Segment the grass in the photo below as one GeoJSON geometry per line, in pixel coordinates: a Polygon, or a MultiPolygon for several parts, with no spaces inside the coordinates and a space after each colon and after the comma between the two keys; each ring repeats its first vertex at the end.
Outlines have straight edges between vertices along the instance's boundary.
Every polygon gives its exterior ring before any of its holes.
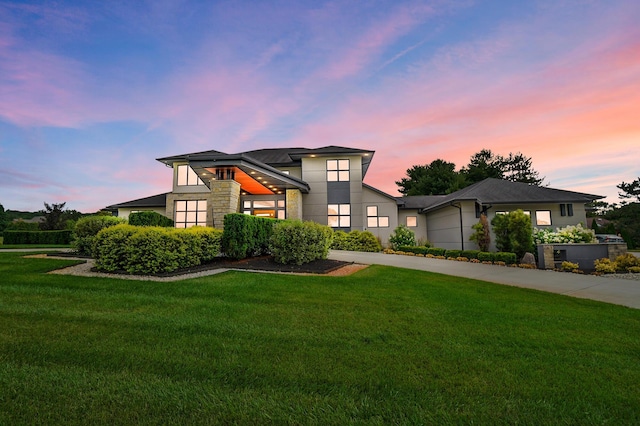
{"type": "Polygon", "coordinates": [[[640,423],[640,311],[603,303],[424,272],[374,266],[349,277],[295,276],[233,272],[209,277],[169,283],[48,275],[43,272],[74,262],[69,260],[25,259],[14,253],[0,254],[0,424],[423,424],[460,423],[501,424],[636,424],[640,423]]]}

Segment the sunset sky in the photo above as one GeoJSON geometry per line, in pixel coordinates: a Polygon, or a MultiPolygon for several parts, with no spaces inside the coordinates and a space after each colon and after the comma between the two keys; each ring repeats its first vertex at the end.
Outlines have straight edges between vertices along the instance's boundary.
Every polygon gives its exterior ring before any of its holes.
{"type": "Polygon", "coordinates": [[[67,208],[89,213],[111,204],[171,191],[171,171],[155,158],[212,149],[232,153],[261,148],[343,146],[377,151],[364,182],[397,196],[396,184],[410,167],[440,158],[462,167],[483,147],[503,156],[521,151],[552,187],[608,196],[608,202],[618,202],[616,185],[640,177],[640,0],[581,0],[297,1],[89,1],[17,2],[0,0],[0,203],[8,210],[40,210],[45,202],[67,202],[67,208]]]}

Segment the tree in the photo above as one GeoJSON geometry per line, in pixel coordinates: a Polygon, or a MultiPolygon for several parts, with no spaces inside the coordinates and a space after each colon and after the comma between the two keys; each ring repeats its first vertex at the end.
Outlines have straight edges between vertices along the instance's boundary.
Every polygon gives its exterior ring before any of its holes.
{"type": "Polygon", "coordinates": [[[407,177],[395,182],[400,187],[399,191],[403,194],[408,196],[419,195],[442,195],[454,192],[467,186],[464,176],[455,171],[455,164],[440,159],[432,161],[429,165],[416,165],[406,171],[407,177]]]}
{"type": "Polygon", "coordinates": [[[499,251],[511,252],[516,253],[518,258],[522,258],[526,252],[533,251],[534,247],[532,232],[532,226],[530,217],[521,210],[517,210],[506,214],[500,214],[495,216],[491,221],[496,239],[496,246],[499,251]]]}
{"type": "Polygon", "coordinates": [[[3,232],[8,224],[8,218],[5,210],[2,204],[0,204],[0,232],[3,232]]]}
{"type": "Polygon", "coordinates": [[[476,242],[480,250],[485,252],[489,250],[490,243],[491,241],[489,224],[487,218],[485,214],[481,214],[479,222],[472,226],[472,228],[475,232],[470,236],[470,240],[476,242]]]}
{"type": "Polygon", "coordinates": [[[469,184],[479,182],[487,178],[494,178],[530,184],[539,186],[543,184],[544,178],[540,178],[538,172],[532,167],[532,159],[519,152],[515,154],[511,153],[506,157],[499,155],[494,155],[492,151],[488,149],[483,149],[472,156],[469,163],[461,172],[466,178],[469,184]]]}
{"type": "Polygon", "coordinates": [[[65,222],[64,213],[65,213],[63,209],[67,202],[65,202],[58,204],[53,203],[50,205],[46,202],[44,203],[45,209],[41,212],[45,219],[40,225],[41,230],[56,230],[65,229],[65,222]]]}
{"type": "Polygon", "coordinates": [[[526,183],[531,185],[540,186],[544,183],[544,178],[539,178],[539,173],[532,166],[532,159],[523,155],[523,154],[519,152],[515,154],[509,153],[508,158],[500,157],[503,164],[503,178],[510,181],[526,183]]]}
{"type": "Polygon", "coordinates": [[[634,202],[640,202],[640,177],[630,183],[623,182],[615,186],[623,192],[619,192],[619,197],[622,199],[633,199],[635,198],[634,202]]]}
{"type": "Polygon", "coordinates": [[[491,150],[483,149],[472,156],[468,165],[460,171],[466,178],[469,184],[479,182],[487,178],[491,178],[502,179],[504,174],[502,161],[501,157],[496,157],[491,150]]]}

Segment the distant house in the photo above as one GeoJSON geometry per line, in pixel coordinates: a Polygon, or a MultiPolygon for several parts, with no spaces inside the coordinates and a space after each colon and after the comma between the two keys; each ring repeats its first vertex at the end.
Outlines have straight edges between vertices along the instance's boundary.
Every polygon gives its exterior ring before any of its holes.
{"type": "Polygon", "coordinates": [[[520,209],[530,212],[534,226],[561,226],[586,222],[585,204],[604,197],[493,179],[488,179],[446,196],[394,197],[363,182],[375,151],[333,146],[313,149],[301,148],[262,149],[234,154],[228,154],[215,150],[185,154],[157,159],[173,170],[173,191],[106,207],[124,218],[136,211],[157,211],[174,220],[176,227],[205,226],[222,227],[224,215],[234,212],[266,217],[309,220],[330,226],[336,230],[369,230],[386,243],[395,228],[402,223],[413,230],[417,238],[430,241],[434,245],[445,248],[476,248],[469,240],[472,225],[476,223],[481,213],[485,212],[490,220],[495,214],[520,209]]]}

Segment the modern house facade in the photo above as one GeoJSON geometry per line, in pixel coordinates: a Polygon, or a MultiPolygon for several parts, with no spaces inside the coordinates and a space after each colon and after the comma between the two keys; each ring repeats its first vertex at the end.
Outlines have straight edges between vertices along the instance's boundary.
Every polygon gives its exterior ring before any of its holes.
{"type": "Polygon", "coordinates": [[[225,214],[237,212],[266,217],[311,220],[331,227],[335,230],[369,230],[385,244],[395,228],[402,224],[408,226],[418,238],[444,248],[475,248],[468,238],[482,211],[491,219],[495,214],[520,209],[530,212],[534,226],[542,227],[549,226],[558,227],[586,222],[585,204],[601,197],[594,195],[534,186],[489,178],[447,196],[394,197],[363,182],[375,151],[333,146],[312,149],[302,148],[263,149],[233,154],[213,150],[166,157],[157,159],[173,170],[172,191],[107,207],[123,218],[136,211],[152,210],[173,219],[176,227],[205,226],[222,228],[225,214]]]}

